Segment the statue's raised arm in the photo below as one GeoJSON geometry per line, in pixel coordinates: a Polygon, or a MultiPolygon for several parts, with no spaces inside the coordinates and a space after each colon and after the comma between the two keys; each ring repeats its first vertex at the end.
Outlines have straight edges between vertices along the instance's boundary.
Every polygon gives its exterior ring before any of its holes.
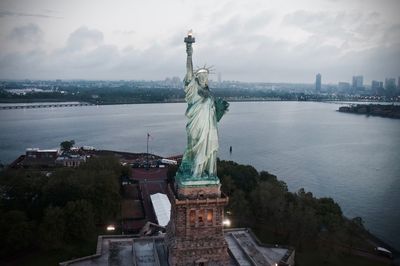
{"type": "Polygon", "coordinates": [[[185,37],[184,42],[186,43],[187,61],[186,68],[187,66],[187,72],[185,78],[185,84],[189,84],[193,77],[193,69],[192,56],[193,52],[192,43],[196,42],[194,37],[192,37],[192,30],[190,30],[187,37],[185,37]]]}

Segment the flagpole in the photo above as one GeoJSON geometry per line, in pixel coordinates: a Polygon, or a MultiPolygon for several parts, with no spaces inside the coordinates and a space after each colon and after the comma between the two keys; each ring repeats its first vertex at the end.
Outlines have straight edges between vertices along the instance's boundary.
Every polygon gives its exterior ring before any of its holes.
{"type": "Polygon", "coordinates": [[[149,144],[149,138],[150,134],[148,132],[147,135],[147,170],[149,167],[149,152],[148,148],[149,144]]]}

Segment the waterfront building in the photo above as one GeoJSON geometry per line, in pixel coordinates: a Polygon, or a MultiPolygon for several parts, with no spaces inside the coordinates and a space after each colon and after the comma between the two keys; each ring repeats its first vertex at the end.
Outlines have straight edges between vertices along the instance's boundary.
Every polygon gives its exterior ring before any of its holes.
{"type": "Polygon", "coordinates": [[[48,149],[42,150],[38,148],[27,148],[26,151],[24,160],[22,161],[22,165],[26,167],[33,166],[54,166],[55,162],[56,159],[59,154],[59,151],[55,149],[48,149]]]}
{"type": "Polygon", "coordinates": [[[352,81],[352,89],[362,89],[363,87],[363,76],[361,75],[357,76],[353,76],[352,81]]]}
{"type": "Polygon", "coordinates": [[[58,155],[58,150],[54,149],[48,149],[42,150],[38,148],[27,148],[26,151],[26,158],[37,159],[42,159],[47,158],[56,159],[56,158],[58,155]]]}
{"type": "Polygon", "coordinates": [[[59,156],[55,161],[56,164],[59,165],[66,167],[77,167],[81,164],[85,162],[86,162],[86,156],[74,155],[62,155],[64,156],[59,156]]]}
{"type": "Polygon", "coordinates": [[[321,92],[321,75],[319,72],[316,76],[315,87],[317,93],[321,92]]]}

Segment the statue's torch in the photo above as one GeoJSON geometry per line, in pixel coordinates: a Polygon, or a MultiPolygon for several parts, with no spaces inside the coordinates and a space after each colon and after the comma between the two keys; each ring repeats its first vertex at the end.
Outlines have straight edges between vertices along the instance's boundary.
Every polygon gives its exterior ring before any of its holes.
{"type": "Polygon", "coordinates": [[[193,45],[191,44],[194,43],[195,43],[195,38],[192,36],[193,34],[191,29],[188,33],[188,36],[184,38],[184,42],[189,46],[193,45]]]}
{"type": "Polygon", "coordinates": [[[187,72],[188,72],[187,76],[188,80],[190,80],[193,74],[192,54],[193,53],[192,44],[195,43],[195,38],[192,36],[193,34],[191,29],[188,33],[187,37],[184,38],[184,42],[186,43],[187,61],[187,72]]]}

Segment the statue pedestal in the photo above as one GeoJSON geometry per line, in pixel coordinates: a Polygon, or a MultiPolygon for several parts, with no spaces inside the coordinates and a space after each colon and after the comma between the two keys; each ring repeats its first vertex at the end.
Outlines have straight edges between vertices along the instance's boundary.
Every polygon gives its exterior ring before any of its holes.
{"type": "Polygon", "coordinates": [[[224,208],[228,203],[228,197],[220,193],[220,184],[216,185],[183,187],[177,187],[176,192],[168,185],[168,194],[171,204],[171,212],[170,221],[167,227],[165,240],[168,248],[169,258],[169,265],[174,266],[178,266],[191,265],[195,266],[210,265],[216,265],[225,266],[229,265],[228,246],[224,238],[223,230],[224,208]]]}
{"type": "Polygon", "coordinates": [[[221,197],[221,192],[220,190],[221,184],[204,185],[198,184],[199,185],[194,185],[195,181],[190,181],[192,185],[190,186],[178,185],[176,189],[177,191],[177,195],[179,199],[198,199],[213,198],[217,198],[221,197]]]}
{"type": "Polygon", "coordinates": [[[193,177],[188,173],[183,174],[178,172],[175,177],[176,185],[176,190],[178,198],[186,198],[193,199],[206,197],[211,198],[215,198],[221,196],[220,188],[221,186],[219,178],[217,176],[213,176],[193,177]]]}

